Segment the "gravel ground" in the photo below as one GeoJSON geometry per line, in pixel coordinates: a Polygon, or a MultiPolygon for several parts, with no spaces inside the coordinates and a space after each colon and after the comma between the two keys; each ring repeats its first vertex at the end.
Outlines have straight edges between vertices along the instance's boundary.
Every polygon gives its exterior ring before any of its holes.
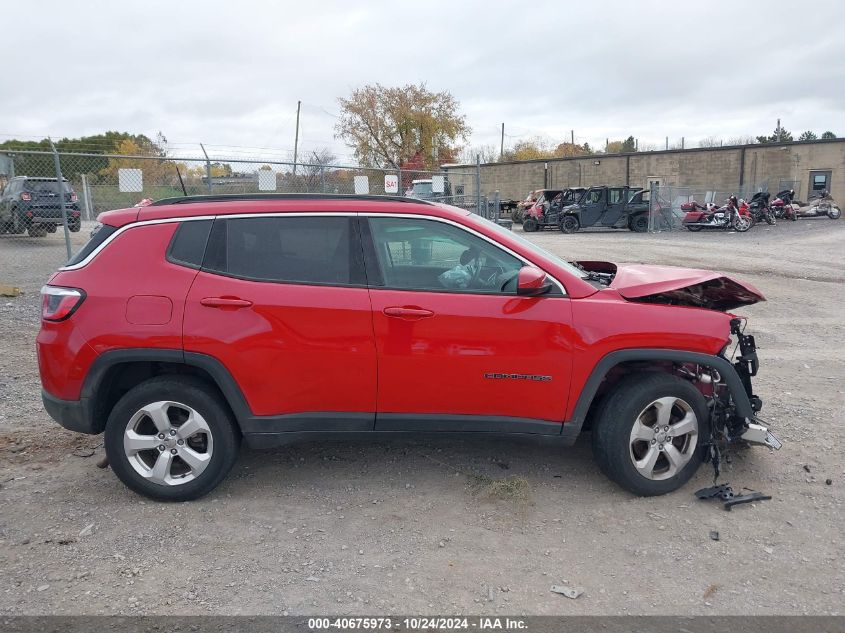
{"type": "MultiPolygon", "coordinates": [[[[64,257],[60,233],[40,240],[0,236],[0,282],[18,284],[26,294],[0,300],[0,614],[351,614],[374,613],[642,614],[836,614],[845,612],[843,415],[845,279],[845,221],[818,219],[754,228],[747,234],[721,233],[639,235],[626,232],[532,234],[530,238],[567,257],[701,266],[732,272],[758,286],[770,300],[743,310],[758,341],[762,366],[755,385],[766,403],[763,412],[786,445],[776,454],[760,447],[737,453],[722,480],[773,495],[772,500],[724,512],[717,504],[695,500],[693,491],[710,483],[713,471],[705,467],[685,489],[660,498],[636,499],[608,482],[593,463],[588,442],[567,450],[504,440],[405,440],[300,445],[263,453],[244,451],[228,479],[209,497],[187,504],[157,504],[130,493],[109,471],[94,466],[103,453],[100,438],[76,435],[54,425],[41,408],[34,344],[39,319],[38,288],[64,257]],[[552,583],[584,587],[585,594],[574,600],[549,592],[552,583]]],[[[88,229],[73,237],[80,244],[88,229]]]]}

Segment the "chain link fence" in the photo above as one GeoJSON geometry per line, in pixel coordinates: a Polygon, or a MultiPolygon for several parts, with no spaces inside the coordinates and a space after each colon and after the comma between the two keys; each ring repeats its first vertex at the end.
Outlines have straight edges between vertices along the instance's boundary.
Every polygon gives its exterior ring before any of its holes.
{"type": "MultiPolygon", "coordinates": [[[[701,186],[652,185],[648,193],[649,199],[649,232],[657,232],[685,230],[682,220],[689,210],[710,205],[723,206],[731,196],[736,196],[740,202],[750,200],[757,192],[770,192],[768,180],[757,184],[730,189],[725,188],[701,186]]],[[[780,181],[778,191],[793,188],[795,181],[780,181]]]]}
{"type": "Polygon", "coordinates": [[[342,165],[298,163],[266,159],[262,156],[229,158],[208,156],[202,147],[201,155],[161,156],[110,153],[69,153],[28,150],[0,150],[0,284],[13,284],[24,276],[23,270],[37,263],[43,276],[58,267],[85,243],[100,213],[142,204],[146,201],[191,195],[227,195],[273,193],[301,193],[411,197],[454,205],[494,220],[499,216],[492,197],[481,195],[479,170],[473,167],[446,172],[412,169],[376,169],[342,165]]]}

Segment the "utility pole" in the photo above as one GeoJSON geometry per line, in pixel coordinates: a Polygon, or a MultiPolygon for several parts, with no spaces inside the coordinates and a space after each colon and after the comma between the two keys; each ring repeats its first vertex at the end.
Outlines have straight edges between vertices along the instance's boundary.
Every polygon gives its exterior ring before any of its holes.
{"type": "Polygon", "coordinates": [[[668,136],[666,136],[665,141],[665,149],[668,150],[669,148],[669,143],[668,136]]]}
{"type": "Polygon", "coordinates": [[[574,130],[571,130],[571,145],[575,146],[574,145],[574,130]]]}
{"type": "Polygon", "coordinates": [[[501,125],[501,130],[500,151],[500,159],[498,160],[502,161],[503,159],[504,136],[504,130],[505,126],[504,121],[501,125]]]}
{"type": "Polygon", "coordinates": [[[301,101],[298,100],[297,105],[296,123],[295,140],[293,166],[293,174],[295,177],[296,174],[298,150],[299,125],[300,117],[301,101]]]}
{"type": "Polygon", "coordinates": [[[777,120],[776,133],[777,137],[777,141],[780,142],[782,141],[782,136],[781,121],[779,117],[777,120]]]}

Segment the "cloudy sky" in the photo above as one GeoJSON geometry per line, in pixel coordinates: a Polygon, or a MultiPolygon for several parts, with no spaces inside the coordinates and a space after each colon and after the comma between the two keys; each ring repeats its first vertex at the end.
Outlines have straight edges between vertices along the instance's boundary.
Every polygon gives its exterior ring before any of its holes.
{"type": "Polygon", "coordinates": [[[87,135],[110,129],[154,134],[161,130],[174,148],[192,152],[200,140],[222,154],[258,153],[257,148],[273,148],[281,158],[293,151],[296,102],[302,100],[301,152],[329,146],[341,161],[350,159],[350,150],[333,137],[339,98],[362,84],[377,82],[392,86],[425,81],[431,89],[452,91],[473,130],[470,145],[498,145],[501,122],[505,122],[505,146],[539,135],[559,143],[574,130],[576,141],[597,145],[633,134],[646,149],[685,138],[688,146],[707,136],[730,137],[771,133],[779,116],[788,130],[845,133],[845,36],[845,3],[794,0],[674,2],[649,1],[533,2],[463,1],[408,3],[399,1],[229,2],[179,0],[67,1],[16,0],[3,5],[5,77],[0,86],[0,139],[87,135]]]}

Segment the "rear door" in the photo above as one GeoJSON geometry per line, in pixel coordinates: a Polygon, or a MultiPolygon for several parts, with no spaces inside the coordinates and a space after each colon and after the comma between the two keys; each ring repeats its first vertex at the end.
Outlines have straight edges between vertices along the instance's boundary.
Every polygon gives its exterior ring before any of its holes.
{"type": "Polygon", "coordinates": [[[626,199],[628,192],[628,188],[624,187],[613,187],[607,189],[607,204],[600,221],[601,225],[606,226],[612,226],[616,224],[625,212],[626,203],[626,199]]]}
{"type": "Polygon", "coordinates": [[[515,276],[524,261],[462,227],[433,218],[362,216],[362,229],[378,353],[378,385],[377,430],[460,431],[495,431],[558,434],[564,417],[570,376],[572,343],[569,299],[560,291],[541,297],[520,297],[515,294],[515,276]]]}
{"type": "Polygon", "coordinates": [[[215,219],[202,267],[189,293],[185,310],[184,351],[208,354],[223,363],[243,393],[254,417],[248,429],[254,433],[305,430],[372,430],[374,418],[376,387],[376,359],[370,301],[364,275],[362,254],[355,216],[281,214],[274,216],[246,216],[215,219]]]}

